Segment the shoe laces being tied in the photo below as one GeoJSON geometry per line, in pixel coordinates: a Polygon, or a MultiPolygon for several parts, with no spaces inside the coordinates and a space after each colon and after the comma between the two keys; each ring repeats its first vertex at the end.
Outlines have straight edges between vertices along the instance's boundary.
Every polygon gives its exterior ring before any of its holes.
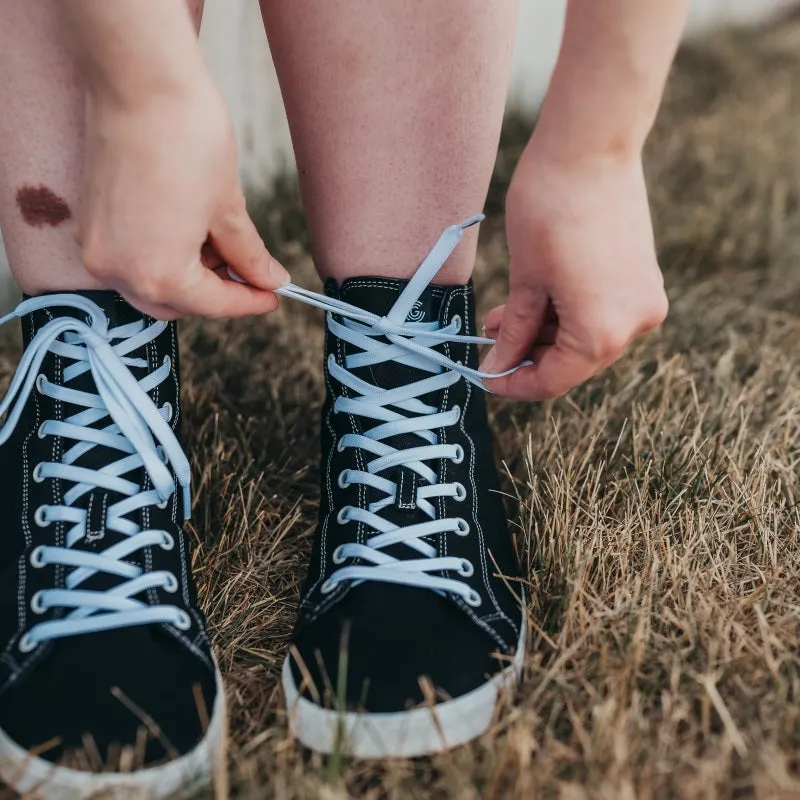
{"type": "Polygon", "coordinates": [[[336,517],[340,524],[361,523],[375,533],[363,543],[350,542],[336,548],[331,558],[339,566],[322,585],[321,591],[326,594],[344,582],[381,581],[455,594],[474,607],[481,604],[480,595],[462,580],[440,574],[448,571],[462,578],[471,576],[475,568],[467,558],[443,556],[425,538],[441,534],[470,535],[469,523],[458,517],[437,518],[436,498],[466,499],[466,488],[459,482],[440,483],[436,472],[425,462],[447,459],[459,464],[465,455],[461,445],[441,443],[435,430],[459,424],[459,406],[443,411],[420,400],[423,396],[449,388],[463,378],[484,389],[483,379],[509,374],[520,367],[496,375],[473,369],[432,348],[445,342],[492,344],[494,339],[460,334],[462,320],[456,316],[449,324],[409,321],[412,309],[461,239],[462,231],[484,218],[480,215],[446,229],[386,315],[382,317],[347,303],[289,284],[278,292],[326,310],[329,332],[361,351],[347,355],[340,366],[332,354],[327,362],[331,377],[350,390],[352,396],[339,395],[334,402],[334,413],[345,413],[376,423],[362,433],[347,433],[337,441],[338,450],[359,449],[371,457],[364,470],[346,469],[339,476],[339,486],[360,485],[377,490],[383,496],[366,507],[343,506],[336,517]],[[416,505],[429,519],[405,526],[392,523],[381,515],[382,510],[397,503],[399,485],[381,473],[401,466],[417,475],[416,505]],[[430,376],[387,390],[359,378],[351,370],[391,362],[424,371],[430,376]],[[415,434],[420,445],[395,448],[387,443],[392,437],[415,434]],[[407,546],[407,557],[390,556],[386,549],[399,544],[407,546]]]}
{"type": "Polygon", "coordinates": [[[18,643],[24,653],[47,640],[141,624],[170,623],[185,630],[191,623],[186,611],[167,604],[149,605],[135,597],[152,588],[175,592],[179,583],[171,571],[147,571],[125,559],[149,546],[174,547],[174,537],[166,530],[144,530],[128,516],[150,505],[164,507],[176,489],[170,464],[181,487],[184,517],[190,516],[190,466],[169,424],[172,410],[168,403],[158,408],[148,394],[171,374],[171,362],[167,355],[161,366],[137,380],[129,368],[148,368],[147,360],[129,355],[164,332],[167,322],[140,320],[111,328],[102,309],[91,300],[75,294],[56,294],[24,300],[12,313],[0,319],[0,324],[41,309],[69,307],[85,313],[86,319],[58,316],[40,328],[28,345],[0,408],[6,419],[0,431],[0,444],[6,442],[17,424],[32,391],[83,409],[63,420],[48,419],[39,427],[39,438],[53,436],[74,442],[59,462],[39,462],[32,471],[35,482],[56,478],[70,484],[61,504],[41,505],[33,517],[40,527],[63,522],[66,532],[64,546],[37,545],[29,559],[33,567],[56,565],[68,569],[63,588],[48,588],[35,593],[30,606],[38,615],[56,607],[67,612],[60,618],[43,621],[33,625],[18,643]],[[105,529],[119,534],[114,544],[96,553],[74,548],[87,536],[87,511],[74,505],[80,498],[99,488],[123,497],[106,508],[105,529]],[[48,352],[72,361],[62,372],[65,385],[90,371],[97,394],[50,382],[39,370],[48,352]],[[78,459],[98,445],[120,454],[120,458],[94,470],[77,464],[78,459]],[[86,580],[99,573],[118,578],[113,588],[102,591],[85,589],[86,580]],[[124,475],[143,468],[153,487],[147,489],[124,475]]]}

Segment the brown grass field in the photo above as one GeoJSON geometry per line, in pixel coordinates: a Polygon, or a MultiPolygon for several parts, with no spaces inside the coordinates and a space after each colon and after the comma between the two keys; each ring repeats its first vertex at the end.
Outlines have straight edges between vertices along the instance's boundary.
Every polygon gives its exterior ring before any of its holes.
{"type": "MultiPolygon", "coordinates": [[[[530,583],[530,640],[524,675],[512,703],[488,735],[471,745],[426,760],[368,763],[310,755],[288,736],[279,677],[315,522],[321,370],[322,315],[288,301],[270,318],[236,322],[192,322],[183,326],[186,434],[195,469],[194,566],[227,683],[231,710],[230,779],[233,796],[245,798],[361,798],[399,800],[451,798],[800,798],[800,268],[800,22],[753,33],[726,34],[681,50],[647,156],[659,249],[672,301],[664,328],[640,342],[613,368],[558,402],[530,406],[493,399],[491,406],[513,530],[530,583]]],[[[503,296],[506,279],[502,195],[529,124],[509,119],[490,197],[475,278],[484,312],[503,296]]],[[[304,286],[318,286],[304,246],[302,214],[290,180],[257,212],[267,240],[304,286]]],[[[12,370],[17,350],[7,345],[2,361],[4,373],[12,370]]]]}

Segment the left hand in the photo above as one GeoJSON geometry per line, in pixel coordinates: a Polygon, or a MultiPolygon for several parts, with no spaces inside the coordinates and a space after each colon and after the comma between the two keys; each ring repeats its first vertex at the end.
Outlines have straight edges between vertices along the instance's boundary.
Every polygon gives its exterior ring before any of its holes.
{"type": "Polygon", "coordinates": [[[501,372],[529,359],[533,364],[505,377],[487,380],[486,385],[492,392],[519,400],[540,400],[558,397],[615,362],[634,339],[658,326],[667,315],[668,303],[657,259],[640,153],[595,155],[561,161],[551,148],[539,144],[535,133],[516,168],[506,202],[506,229],[510,255],[510,293],[506,305],[493,309],[485,319],[486,335],[498,339],[481,366],[487,371],[501,372]]]}

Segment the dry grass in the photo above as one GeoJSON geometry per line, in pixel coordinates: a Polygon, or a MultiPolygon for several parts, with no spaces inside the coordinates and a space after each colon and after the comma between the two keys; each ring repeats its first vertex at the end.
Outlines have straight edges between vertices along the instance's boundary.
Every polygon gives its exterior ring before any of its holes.
{"type": "MultiPolygon", "coordinates": [[[[661,332],[638,345],[614,369],[557,403],[531,407],[495,401],[492,406],[499,447],[508,469],[509,511],[532,588],[530,649],[515,708],[483,739],[458,751],[416,763],[340,764],[304,752],[288,738],[278,677],[315,519],[321,320],[315,312],[293,305],[267,320],[186,326],[185,337],[188,425],[201,492],[194,523],[200,545],[195,561],[204,601],[214,630],[234,709],[231,780],[243,797],[493,798],[498,797],[800,797],[800,274],[796,262],[800,233],[800,141],[800,25],[751,35],[729,35],[681,53],[648,158],[660,249],[672,300],[672,314],[661,332]]],[[[484,310],[502,294],[506,281],[500,198],[526,125],[509,123],[476,275],[484,310]]],[[[264,216],[265,230],[295,264],[299,281],[314,286],[313,273],[299,241],[303,227],[291,191],[264,216]]]]}
{"type": "MultiPolygon", "coordinates": [[[[800,797],[800,269],[800,157],[800,24],[751,35],[728,35],[681,52],[649,154],[649,170],[661,253],[672,300],[671,316],[661,331],[640,343],[613,369],[555,404],[529,406],[492,402],[498,445],[508,470],[509,513],[532,586],[530,646],[515,706],[483,739],[449,754],[415,762],[341,763],[306,753],[289,739],[278,678],[315,520],[318,409],[322,398],[319,314],[293,304],[267,319],[246,322],[190,324],[184,327],[185,403],[198,498],[193,523],[196,574],[228,684],[232,710],[231,779],[236,795],[247,798],[501,798],[800,797]]],[[[501,194],[526,126],[511,121],[501,155],[476,277],[484,311],[505,291],[501,194]]],[[[304,286],[317,283],[300,241],[302,224],[294,194],[288,190],[263,218],[265,229],[304,286]]]]}

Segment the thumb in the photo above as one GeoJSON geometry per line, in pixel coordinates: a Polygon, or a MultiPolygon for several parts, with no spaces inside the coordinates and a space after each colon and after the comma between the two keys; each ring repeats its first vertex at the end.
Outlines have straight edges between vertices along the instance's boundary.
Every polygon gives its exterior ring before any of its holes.
{"type": "Polygon", "coordinates": [[[503,309],[497,340],[481,364],[481,369],[488,372],[502,372],[520,363],[530,353],[544,320],[547,307],[547,296],[530,286],[520,285],[512,288],[507,302],[503,309]]]}
{"type": "Polygon", "coordinates": [[[274,290],[290,282],[290,276],[283,266],[271,257],[247,212],[243,206],[235,211],[227,214],[214,222],[209,233],[209,239],[214,249],[243,281],[257,288],[265,290],[274,290]]]}

